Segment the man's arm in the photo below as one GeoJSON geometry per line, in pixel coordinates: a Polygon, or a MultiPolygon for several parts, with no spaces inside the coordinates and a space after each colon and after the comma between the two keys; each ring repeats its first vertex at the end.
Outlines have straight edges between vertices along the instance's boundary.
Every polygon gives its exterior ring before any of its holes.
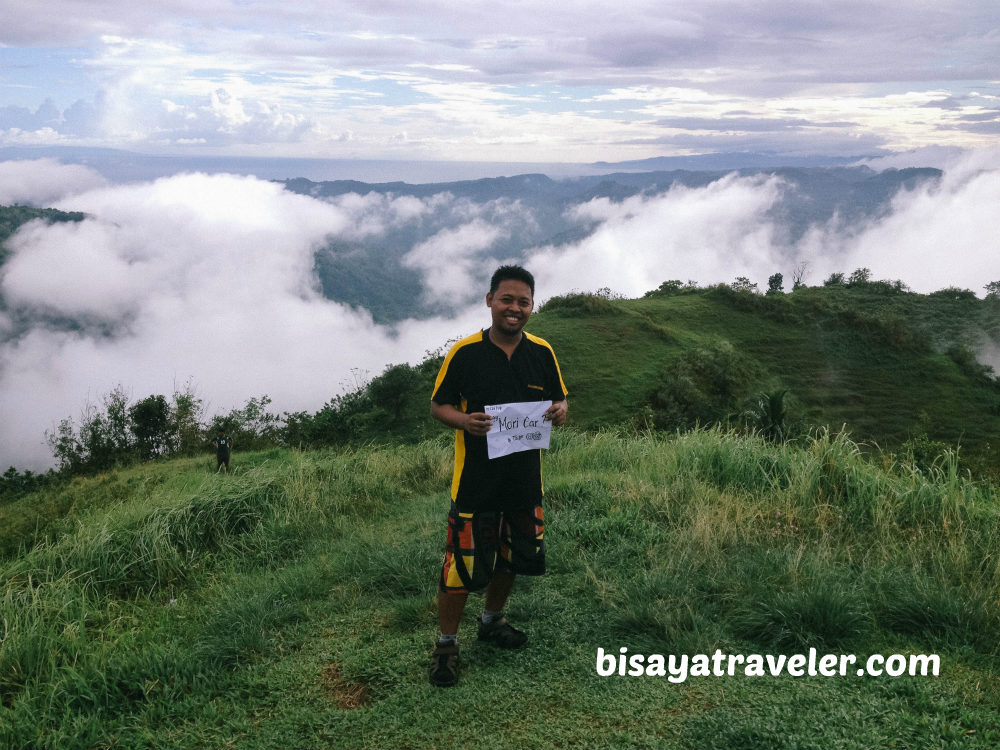
{"type": "Polygon", "coordinates": [[[450,404],[440,404],[431,400],[431,416],[447,426],[457,430],[463,430],[472,435],[484,436],[488,433],[492,423],[491,418],[483,412],[465,413],[450,404]]]}

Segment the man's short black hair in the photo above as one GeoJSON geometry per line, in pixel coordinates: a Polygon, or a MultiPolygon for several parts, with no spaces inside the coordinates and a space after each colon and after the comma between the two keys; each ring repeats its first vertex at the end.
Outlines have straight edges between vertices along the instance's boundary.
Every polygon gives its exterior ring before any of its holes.
{"type": "Polygon", "coordinates": [[[533,275],[521,266],[513,265],[506,265],[498,268],[494,273],[491,279],[490,286],[490,294],[495,293],[501,282],[507,280],[521,281],[528,286],[533,297],[535,289],[535,284],[533,275]]]}

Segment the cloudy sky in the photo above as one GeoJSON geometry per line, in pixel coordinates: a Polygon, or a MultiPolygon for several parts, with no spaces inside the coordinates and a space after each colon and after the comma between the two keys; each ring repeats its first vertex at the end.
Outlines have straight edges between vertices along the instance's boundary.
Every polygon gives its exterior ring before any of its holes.
{"type": "Polygon", "coordinates": [[[1000,136],[1000,8],[995,0],[744,0],[515,1],[397,0],[159,0],[153,3],[112,0],[3,0],[4,21],[0,30],[0,145],[93,145],[160,153],[491,161],[588,162],[732,151],[763,151],[794,155],[863,155],[937,146],[982,147],[1000,136]]]}

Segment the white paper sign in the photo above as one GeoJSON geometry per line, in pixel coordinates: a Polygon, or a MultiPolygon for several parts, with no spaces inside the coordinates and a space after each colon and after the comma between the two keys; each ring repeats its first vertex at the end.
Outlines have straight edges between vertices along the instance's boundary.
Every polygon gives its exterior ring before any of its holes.
{"type": "Polygon", "coordinates": [[[545,449],[549,447],[552,423],[544,419],[544,414],[553,403],[549,401],[511,403],[485,406],[484,412],[492,418],[492,425],[487,435],[488,457],[493,459],[520,451],[545,449]]]}

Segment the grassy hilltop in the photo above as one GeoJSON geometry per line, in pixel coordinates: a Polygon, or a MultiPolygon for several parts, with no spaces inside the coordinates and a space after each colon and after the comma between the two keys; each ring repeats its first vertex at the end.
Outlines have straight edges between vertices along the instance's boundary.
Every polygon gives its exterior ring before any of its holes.
{"type": "Polygon", "coordinates": [[[449,434],[427,417],[427,399],[437,360],[391,369],[313,415],[290,415],[274,439],[295,446],[236,453],[231,476],[214,475],[211,456],[164,459],[41,484],[0,501],[0,747],[289,747],[983,748],[1000,746],[1000,509],[997,504],[998,382],[973,354],[999,337],[1000,303],[957,290],[917,296],[894,284],[856,280],[762,296],[738,283],[702,290],[671,282],[640,300],[619,300],[608,294],[575,294],[548,300],[529,328],[554,343],[571,392],[571,426],[556,431],[545,462],[548,575],[519,583],[508,612],[533,638],[527,650],[509,655],[478,646],[472,634],[480,600],[474,599],[461,630],[466,665],[458,689],[435,690],[426,679],[452,459],[449,434]],[[661,676],[598,675],[597,649],[617,655],[623,646],[631,654],[791,654],[884,655],[938,655],[939,676],[690,676],[680,683],[661,676]]]}
{"type": "MultiPolygon", "coordinates": [[[[673,432],[717,423],[792,438],[819,428],[844,429],[870,453],[904,454],[925,467],[945,448],[958,449],[963,467],[978,476],[1000,477],[1000,383],[990,367],[977,360],[982,351],[1000,351],[1000,297],[978,298],[968,290],[949,289],[927,295],[911,293],[899,282],[868,282],[863,268],[844,281],[775,294],[758,294],[746,280],[705,289],[670,281],[640,299],[619,299],[609,292],[571,294],[546,300],[529,324],[529,330],[554,343],[570,392],[572,425],[589,430],[620,426],[673,432]]],[[[294,415],[288,422],[286,444],[311,446],[370,441],[415,441],[439,434],[425,407],[441,357],[434,357],[414,367],[396,364],[354,393],[337,399],[313,415],[294,415]]]]}
{"type": "MultiPolygon", "coordinates": [[[[480,599],[474,599],[462,627],[466,664],[459,687],[444,691],[427,685],[426,664],[435,627],[435,584],[442,548],[451,457],[447,436],[407,446],[237,454],[233,475],[214,475],[208,459],[183,459],[123,469],[70,485],[75,504],[63,520],[0,565],[0,747],[289,747],[310,748],[481,747],[750,748],[995,747],[1000,741],[997,632],[1000,627],[1000,523],[994,487],[962,477],[951,455],[929,471],[871,462],[848,439],[821,433],[796,446],[714,429],[673,436],[558,429],[546,462],[549,574],[518,586],[508,614],[532,634],[529,648],[513,655],[478,646],[471,634],[480,599]],[[623,646],[631,654],[804,654],[814,647],[820,655],[938,655],[939,676],[711,676],[600,676],[596,667],[597,648],[617,654],[623,646]]],[[[24,510],[45,497],[23,497],[24,510]]]]}
{"type": "Polygon", "coordinates": [[[789,294],[760,295],[728,284],[702,290],[669,284],[639,300],[617,300],[595,295],[573,295],[549,301],[532,322],[532,330],[554,342],[572,394],[572,415],[576,424],[590,426],[651,420],[667,430],[720,421],[739,422],[761,393],[785,392],[788,428],[794,432],[817,426],[846,427],[856,439],[894,452],[916,435],[957,446],[975,468],[995,472],[1000,466],[1000,388],[990,369],[976,362],[976,351],[1000,343],[1000,298],[978,299],[969,291],[947,290],[928,295],[913,294],[897,284],[866,281],[800,288],[789,294]]]}

